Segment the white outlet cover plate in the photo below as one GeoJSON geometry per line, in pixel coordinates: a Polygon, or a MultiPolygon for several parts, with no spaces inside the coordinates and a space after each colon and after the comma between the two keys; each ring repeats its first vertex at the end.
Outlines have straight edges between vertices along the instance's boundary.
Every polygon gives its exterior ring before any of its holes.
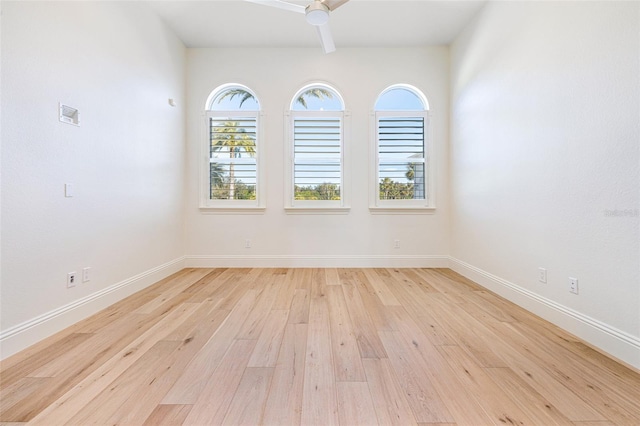
{"type": "Polygon", "coordinates": [[[541,268],[538,268],[539,275],[538,280],[543,283],[546,283],[547,281],[547,271],[545,268],[539,267],[541,268]]]}
{"type": "Polygon", "coordinates": [[[76,286],[76,282],[77,276],[76,272],[71,272],[67,274],[67,288],[71,288],[76,286]]]}
{"type": "Polygon", "coordinates": [[[570,291],[571,293],[578,294],[579,291],[578,282],[577,278],[569,277],[569,281],[570,291]]]}

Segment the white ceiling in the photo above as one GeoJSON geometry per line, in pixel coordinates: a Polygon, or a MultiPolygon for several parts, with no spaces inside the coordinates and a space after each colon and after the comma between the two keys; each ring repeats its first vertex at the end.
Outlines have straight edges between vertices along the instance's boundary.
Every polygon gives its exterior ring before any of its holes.
{"type": "MultiPolygon", "coordinates": [[[[163,0],[147,2],[152,9],[169,25],[188,47],[318,47],[319,43],[315,29],[305,22],[304,15],[241,0],[202,0],[196,1],[163,0]]],[[[344,47],[408,47],[450,44],[486,1],[428,0],[353,0],[331,13],[330,25],[337,48],[344,47]]],[[[309,2],[293,0],[292,2],[305,6],[309,2]]]]}

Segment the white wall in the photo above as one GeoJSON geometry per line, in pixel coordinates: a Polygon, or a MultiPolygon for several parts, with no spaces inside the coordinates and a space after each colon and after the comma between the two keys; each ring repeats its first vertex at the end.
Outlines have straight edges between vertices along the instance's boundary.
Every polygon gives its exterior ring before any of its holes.
{"type": "Polygon", "coordinates": [[[344,49],[326,56],[317,49],[188,49],[142,5],[128,2],[2,2],[1,41],[2,52],[1,293],[0,340],[3,358],[181,267],[184,253],[187,265],[282,266],[430,266],[451,264],[456,269],[631,364],[640,367],[639,131],[639,7],[637,3],[490,2],[450,49],[443,47],[392,49],[344,49]],[[351,113],[351,212],[347,215],[287,215],[284,211],[284,112],[297,89],[313,80],[330,83],[341,92],[351,113]],[[244,84],[256,91],[264,108],[267,181],[267,212],[256,215],[204,215],[198,208],[198,157],[202,141],[200,115],[210,91],[228,81],[244,84]],[[408,83],[423,89],[429,100],[433,117],[437,209],[434,215],[373,215],[368,211],[370,111],[379,92],[393,83],[408,83]],[[82,125],[78,128],[57,122],[58,101],[80,108],[82,125]],[[92,281],[66,290],[66,273],[92,267],[92,281]],[[567,292],[568,275],[580,279],[580,296],[567,292]],[[537,283],[537,267],[548,269],[548,284],[537,283]],[[76,196],[64,199],[63,183],[74,183],[76,196]],[[177,99],[178,107],[170,108],[167,98],[177,99]],[[252,249],[244,249],[244,239],[252,239],[252,249]],[[401,249],[393,249],[394,239],[401,240],[401,249]]]}
{"type": "Polygon", "coordinates": [[[631,364],[640,368],[640,233],[639,229],[640,51],[640,5],[636,2],[490,2],[452,46],[451,185],[452,204],[451,249],[455,268],[631,364]],[[569,276],[579,279],[579,295],[568,293],[569,276]],[[548,269],[548,284],[538,282],[537,267],[548,269]]]}
{"type": "Polygon", "coordinates": [[[447,148],[448,132],[448,47],[393,49],[341,49],[331,55],[323,55],[319,47],[307,49],[188,49],[188,160],[186,214],[187,263],[196,266],[230,265],[257,266],[332,266],[430,265],[447,263],[448,250],[447,148]],[[351,212],[347,215],[287,215],[284,210],[284,184],[285,112],[295,93],[305,84],[314,81],[328,82],[343,95],[347,110],[351,112],[351,136],[347,142],[351,151],[351,212]],[[244,84],[257,93],[264,111],[266,160],[264,164],[267,173],[266,212],[259,215],[232,215],[204,214],[199,211],[198,187],[200,146],[203,142],[201,114],[208,96],[219,85],[232,82],[244,84]],[[380,91],[395,83],[407,83],[422,89],[428,98],[433,116],[437,213],[430,215],[372,215],[369,211],[369,176],[370,112],[380,91]],[[252,239],[252,248],[244,248],[245,239],[252,239]],[[393,249],[394,239],[400,239],[400,249],[393,249]]]}
{"type": "Polygon", "coordinates": [[[186,48],[144,5],[127,2],[2,2],[2,268],[1,335],[3,357],[84,317],[182,266],[183,245],[184,107],[186,48]],[[57,115],[58,101],[80,109],[81,127],[60,123],[57,115]],[[91,266],[91,281],[66,289],[66,273],[91,266]],[[64,183],[74,183],[74,198],[64,198],[64,183]],[[168,98],[175,98],[179,107],[169,107],[168,98]]]}

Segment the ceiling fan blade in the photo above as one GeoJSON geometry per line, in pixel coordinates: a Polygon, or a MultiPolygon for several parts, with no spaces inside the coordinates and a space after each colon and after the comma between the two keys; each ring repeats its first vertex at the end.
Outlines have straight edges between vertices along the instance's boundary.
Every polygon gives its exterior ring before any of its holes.
{"type": "Polygon", "coordinates": [[[330,29],[328,22],[324,24],[316,27],[325,54],[326,53],[331,53],[336,50],[332,35],[330,29]]]}
{"type": "Polygon", "coordinates": [[[274,7],[290,11],[305,14],[305,8],[306,7],[284,1],[278,0],[244,0],[252,3],[259,4],[267,6],[274,7]]]}
{"type": "Polygon", "coordinates": [[[350,0],[322,0],[322,3],[326,5],[329,9],[331,11],[332,11],[343,5],[349,1],[350,0]]]}

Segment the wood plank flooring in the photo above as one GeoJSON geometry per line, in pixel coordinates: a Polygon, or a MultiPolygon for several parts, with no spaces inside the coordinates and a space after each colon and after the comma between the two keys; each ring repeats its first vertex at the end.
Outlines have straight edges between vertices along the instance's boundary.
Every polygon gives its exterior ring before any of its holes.
{"type": "Polygon", "coordinates": [[[447,269],[185,269],[0,363],[0,425],[287,425],[574,425],[579,426],[640,425],[640,374],[595,351],[580,340],[447,269]]]}

